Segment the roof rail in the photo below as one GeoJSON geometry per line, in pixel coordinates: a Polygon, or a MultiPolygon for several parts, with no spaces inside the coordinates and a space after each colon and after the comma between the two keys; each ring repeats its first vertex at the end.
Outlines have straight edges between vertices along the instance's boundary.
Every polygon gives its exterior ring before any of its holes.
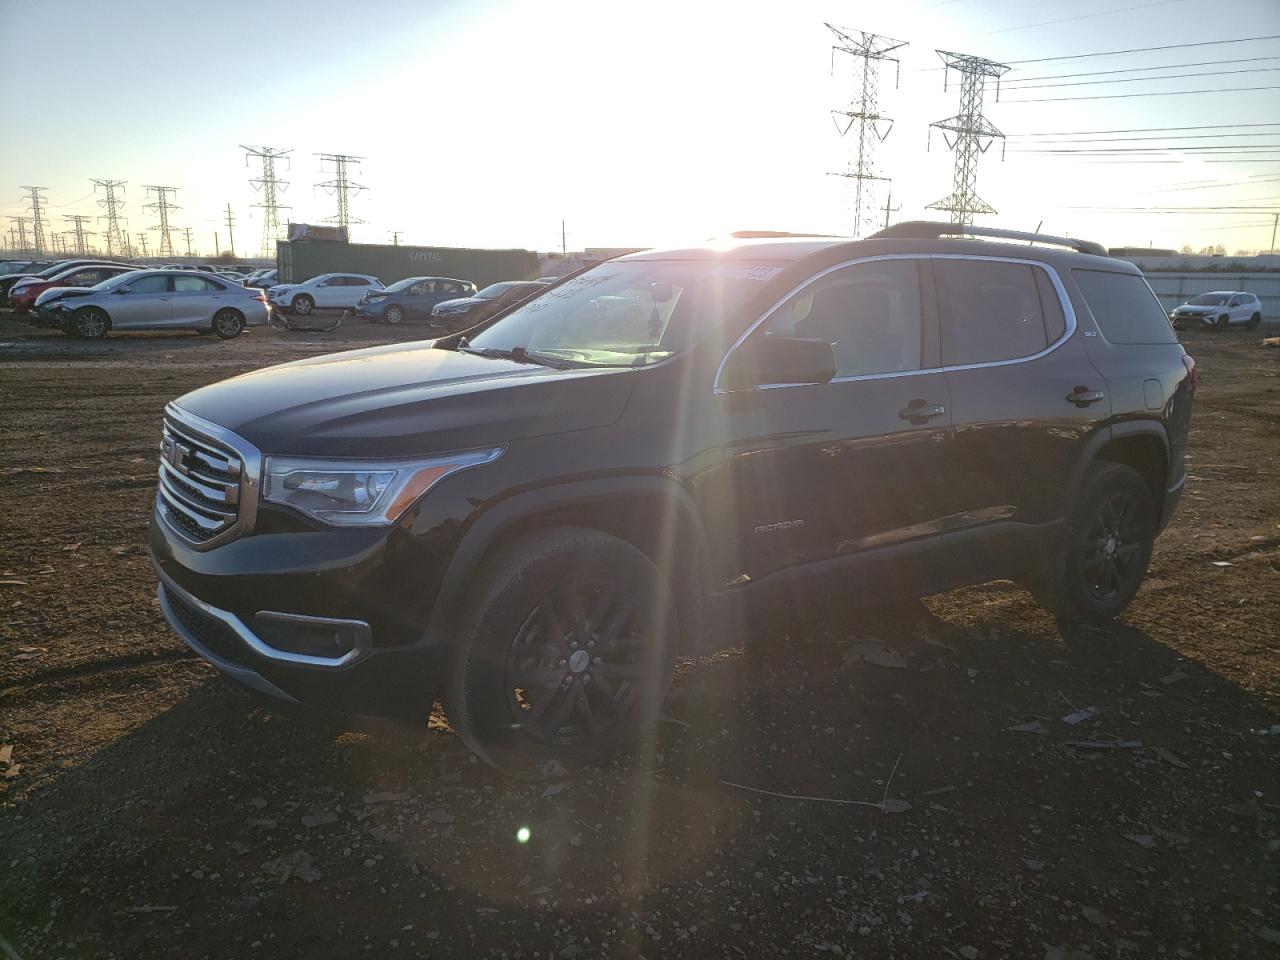
{"type": "Polygon", "coordinates": [[[838,238],[834,235],[813,233],[803,233],[769,230],[739,230],[728,234],[733,239],[772,239],[795,238],[838,238]]]}
{"type": "Polygon", "coordinates": [[[1015,240],[1066,247],[1082,253],[1100,256],[1109,256],[1108,251],[1100,244],[1096,242],[1022,231],[929,221],[905,221],[886,228],[872,235],[870,239],[889,238],[931,239],[953,236],[963,236],[1015,240]]]}

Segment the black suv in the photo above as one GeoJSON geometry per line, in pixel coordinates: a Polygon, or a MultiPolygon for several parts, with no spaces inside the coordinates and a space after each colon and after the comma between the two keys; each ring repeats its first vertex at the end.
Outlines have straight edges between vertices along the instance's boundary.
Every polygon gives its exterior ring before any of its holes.
{"type": "Polygon", "coordinates": [[[1058,617],[1097,623],[1121,612],[1139,589],[1153,544],[1179,499],[1196,370],[1139,270],[1093,243],[995,230],[906,222],[862,241],[788,236],[627,255],[570,277],[462,335],[307,359],[247,374],[191,392],[166,408],[159,485],[150,536],[164,613],[175,631],[230,678],[269,697],[345,714],[422,720],[440,696],[453,726],[477,753],[506,770],[603,757],[628,742],[656,716],[676,658],[731,643],[762,613],[919,595],[1003,577],[1023,582],[1058,617]]]}

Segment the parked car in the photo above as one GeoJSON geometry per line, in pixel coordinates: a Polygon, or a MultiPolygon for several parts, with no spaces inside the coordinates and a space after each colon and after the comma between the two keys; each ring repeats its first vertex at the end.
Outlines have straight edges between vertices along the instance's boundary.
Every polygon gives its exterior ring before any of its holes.
{"type": "Polygon", "coordinates": [[[4,276],[16,274],[21,275],[40,270],[52,265],[52,261],[14,260],[0,260],[0,276],[4,276]]]}
{"type": "Polygon", "coordinates": [[[1256,329],[1262,320],[1261,304],[1255,294],[1239,291],[1213,291],[1196,296],[1171,311],[1169,318],[1175,329],[1198,328],[1223,330],[1232,325],[1243,325],[1250,330],[1256,329]]]}
{"type": "Polygon", "coordinates": [[[255,287],[263,289],[268,289],[278,283],[278,272],[275,268],[258,270],[252,273],[243,281],[243,285],[247,287],[255,287]]]}
{"type": "Polygon", "coordinates": [[[380,290],[369,290],[356,306],[356,316],[397,324],[405,320],[429,320],[435,306],[444,301],[474,295],[477,289],[473,283],[449,278],[429,277],[414,277],[402,280],[380,290]]]}
{"type": "Polygon", "coordinates": [[[316,276],[302,283],[277,285],[268,288],[267,296],[272,306],[305,316],[317,309],[354,308],[368,291],[384,289],[382,283],[376,278],[366,275],[347,273],[329,273],[316,276]]]}
{"type": "Polygon", "coordinates": [[[19,316],[28,313],[34,305],[38,296],[48,290],[55,287],[74,288],[85,288],[92,287],[111,277],[130,272],[136,268],[126,265],[110,265],[103,264],[72,267],[46,278],[31,277],[20,280],[11,287],[8,296],[8,304],[19,316]]]}
{"type": "Polygon", "coordinates": [[[615,753],[655,719],[678,655],[702,655],[737,638],[745,625],[823,609],[833,598],[875,604],[1004,577],[1026,584],[1044,607],[1063,619],[1099,624],[1121,613],[1139,590],[1153,546],[1180,499],[1196,370],[1139,270],[1091,242],[948,224],[902,223],[862,241],[787,238],[632,254],[594,267],[466,334],[305,359],[200,388],[167,405],[150,542],[167,622],[198,653],[239,684],[276,701],[421,723],[440,694],[453,727],[479,756],[510,771],[583,763],[615,753]]]}
{"type": "Polygon", "coordinates": [[[533,296],[549,285],[543,281],[509,281],[491,284],[471,296],[441,302],[432,310],[431,321],[452,331],[465,329],[480,323],[513,305],[533,296]]]}
{"type": "Polygon", "coordinates": [[[268,311],[263,294],[204,273],[164,270],[143,270],[123,274],[98,285],[84,295],[59,301],[54,307],[59,326],[69,335],[87,339],[98,339],[115,330],[182,329],[210,331],[225,339],[237,337],[245,327],[268,323],[268,311]]]}
{"type": "Polygon", "coordinates": [[[0,302],[7,303],[7,296],[12,287],[20,280],[33,277],[40,278],[46,278],[71,267],[92,264],[127,265],[120,262],[100,259],[66,259],[40,266],[35,262],[22,271],[0,276],[0,302]]]}

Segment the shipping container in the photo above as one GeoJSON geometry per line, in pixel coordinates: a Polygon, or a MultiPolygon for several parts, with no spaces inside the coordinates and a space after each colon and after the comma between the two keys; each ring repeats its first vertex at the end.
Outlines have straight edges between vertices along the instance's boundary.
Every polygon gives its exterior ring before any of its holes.
{"type": "Polygon", "coordinates": [[[349,272],[375,276],[385,284],[416,276],[438,276],[471,281],[479,287],[501,281],[534,279],[538,276],[539,260],[534,252],[521,249],[484,249],[365,244],[316,239],[277,242],[277,265],[280,283],[302,282],[322,273],[349,272]]]}

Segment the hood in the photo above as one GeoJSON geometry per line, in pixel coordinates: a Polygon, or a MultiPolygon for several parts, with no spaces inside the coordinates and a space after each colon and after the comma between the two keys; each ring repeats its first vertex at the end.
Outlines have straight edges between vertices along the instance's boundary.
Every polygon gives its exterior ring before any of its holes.
{"type": "Polygon", "coordinates": [[[36,305],[42,305],[56,300],[89,295],[93,292],[92,288],[80,287],[50,287],[42,292],[37,298],[36,305]]]}
{"type": "Polygon", "coordinates": [[[262,453],[340,457],[402,457],[503,443],[511,440],[592,428],[615,422],[624,409],[635,380],[634,370],[562,370],[432,348],[429,341],[413,344],[397,344],[312,358],[255,371],[193,391],[175,401],[183,410],[231,430],[258,447],[262,453]]]}
{"type": "Polygon", "coordinates": [[[0,275],[0,282],[15,283],[20,280],[36,276],[35,274],[27,273],[12,273],[8,274],[0,275]]]}
{"type": "Polygon", "coordinates": [[[464,297],[440,301],[435,305],[435,309],[445,310],[458,309],[464,308],[469,309],[477,305],[491,303],[491,300],[474,297],[464,297]]]}

